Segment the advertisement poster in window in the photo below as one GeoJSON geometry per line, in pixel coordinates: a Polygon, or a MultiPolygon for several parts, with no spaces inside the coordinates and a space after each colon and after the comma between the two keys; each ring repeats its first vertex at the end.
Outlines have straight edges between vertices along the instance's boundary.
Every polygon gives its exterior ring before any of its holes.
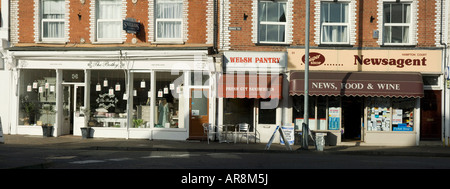
{"type": "Polygon", "coordinates": [[[329,110],[329,124],[328,129],[331,130],[337,130],[339,129],[340,119],[340,108],[338,107],[330,107],[329,110]]]}

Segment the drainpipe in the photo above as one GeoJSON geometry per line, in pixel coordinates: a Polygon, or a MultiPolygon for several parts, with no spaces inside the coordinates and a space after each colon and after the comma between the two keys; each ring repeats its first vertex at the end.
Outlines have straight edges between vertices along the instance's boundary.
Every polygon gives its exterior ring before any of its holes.
{"type": "Polygon", "coordinates": [[[214,54],[216,54],[218,53],[217,46],[217,36],[218,28],[218,6],[217,1],[219,0],[213,0],[213,32],[213,48],[214,54]]]}
{"type": "MultiPolygon", "coordinates": [[[[447,82],[447,78],[444,78],[444,96],[444,112],[442,116],[443,118],[443,135],[444,139],[443,144],[444,146],[448,145],[448,139],[450,138],[447,134],[446,128],[449,121],[446,120],[450,117],[446,115],[449,113],[448,108],[449,108],[447,96],[448,96],[447,82]]],[[[444,7],[444,2],[445,1],[441,0],[441,13],[440,26],[441,24],[440,31],[440,44],[444,46],[444,50],[443,59],[444,63],[443,64],[444,70],[446,69],[448,65],[447,60],[447,49],[448,45],[447,44],[443,42],[444,31],[443,27],[444,27],[443,17],[444,19],[444,10],[443,5],[444,7]]],[[[446,74],[450,74],[450,73],[448,73],[446,74]]]]}

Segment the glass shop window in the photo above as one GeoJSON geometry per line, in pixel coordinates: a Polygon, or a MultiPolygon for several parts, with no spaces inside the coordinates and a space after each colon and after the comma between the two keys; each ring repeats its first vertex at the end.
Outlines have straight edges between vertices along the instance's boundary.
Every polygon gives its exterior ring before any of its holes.
{"type": "Polygon", "coordinates": [[[56,115],[56,70],[20,70],[20,84],[19,93],[20,97],[19,108],[19,125],[31,125],[35,126],[50,125],[54,126],[56,115]]]}
{"type": "Polygon", "coordinates": [[[184,112],[184,106],[185,100],[183,96],[183,92],[184,77],[182,72],[155,72],[156,85],[155,86],[156,94],[156,98],[154,121],[154,128],[184,128],[184,121],[182,112],[184,112]]]}
{"type": "MultiPolygon", "coordinates": [[[[293,121],[296,130],[301,130],[302,128],[302,124],[304,121],[304,96],[294,96],[293,99],[293,121]]],[[[315,101],[316,103],[315,97],[311,96],[307,99],[309,100],[308,107],[309,123],[309,127],[311,130],[315,130],[316,126],[315,121],[315,101]]]]}
{"type": "Polygon", "coordinates": [[[392,110],[393,108],[392,117],[392,123],[393,131],[413,131],[414,129],[414,115],[415,99],[413,98],[401,98],[399,99],[393,99],[392,102],[392,110]]]}
{"type": "Polygon", "coordinates": [[[125,79],[127,74],[122,70],[92,70],[91,75],[91,84],[90,109],[91,119],[88,124],[92,126],[103,127],[127,128],[127,107],[126,84],[125,79]]]}
{"type": "Polygon", "coordinates": [[[254,99],[240,98],[224,98],[223,102],[224,110],[223,120],[223,124],[232,124],[234,125],[240,123],[247,123],[251,125],[253,124],[254,106],[254,99]]]}
{"type": "Polygon", "coordinates": [[[133,109],[134,115],[132,121],[132,128],[150,128],[150,119],[151,113],[150,115],[151,105],[151,73],[133,73],[133,89],[131,93],[133,100],[133,109]]]}
{"type": "Polygon", "coordinates": [[[388,98],[369,97],[371,98],[367,98],[366,105],[367,103],[367,130],[370,131],[391,131],[391,103],[389,98],[388,98]]]}
{"type": "Polygon", "coordinates": [[[339,97],[332,96],[328,97],[328,130],[338,130],[340,129],[341,111],[341,106],[340,97],[339,97]]]}

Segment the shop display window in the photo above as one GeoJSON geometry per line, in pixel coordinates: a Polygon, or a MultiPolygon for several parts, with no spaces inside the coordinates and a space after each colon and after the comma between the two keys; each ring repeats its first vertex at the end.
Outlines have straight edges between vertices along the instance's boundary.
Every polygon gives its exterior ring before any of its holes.
{"type": "Polygon", "coordinates": [[[414,125],[414,115],[415,99],[408,98],[402,99],[393,99],[392,102],[392,106],[393,110],[392,115],[392,123],[393,131],[413,131],[414,125]]]}
{"type": "MultiPolygon", "coordinates": [[[[309,128],[312,130],[338,130],[340,127],[341,114],[340,101],[340,97],[336,97],[330,96],[331,97],[323,96],[311,96],[308,98],[309,102],[309,109],[308,107],[309,115],[309,128]]],[[[293,101],[293,120],[296,130],[301,130],[304,119],[304,96],[294,96],[293,101]]]]}
{"type": "Polygon", "coordinates": [[[103,127],[108,127],[127,128],[127,107],[126,84],[125,80],[126,76],[126,72],[122,70],[91,70],[91,82],[90,111],[91,119],[88,124],[92,126],[103,127]]]}
{"type": "Polygon", "coordinates": [[[249,123],[250,125],[253,123],[254,107],[254,99],[240,98],[224,98],[223,102],[224,110],[223,120],[223,124],[234,124],[232,125],[239,123],[249,123]],[[238,115],[240,116],[235,116],[238,115]]]}
{"type": "Polygon", "coordinates": [[[391,102],[389,98],[388,98],[371,97],[366,99],[367,111],[367,130],[370,131],[391,131],[391,102]]]}
{"type": "Polygon", "coordinates": [[[20,70],[20,85],[19,92],[20,96],[19,109],[19,125],[32,125],[36,126],[49,125],[54,125],[56,116],[56,70],[20,70]]]}
{"type": "Polygon", "coordinates": [[[150,128],[150,123],[151,91],[151,73],[133,73],[133,91],[130,93],[133,97],[133,111],[134,115],[132,121],[133,125],[131,126],[134,128],[150,128]]]}
{"type": "Polygon", "coordinates": [[[155,72],[155,85],[156,99],[154,114],[154,128],[184,128],[184,120],[182,115],[184,104],[183,92],[183,87],[184,77],[182,72],[155,72]]]}
{"type": "MultiPolygon", "coordinates": [[[[304,96],[294,96],[293,99],[293,120],[295,127],[296,130],[300,130],[302,129],[302,125],[304,121],[304,96]]],[[[309,100],[308,106],[309,105],[308,109],[309,121],[309,128],[312,130],[316,130],[315,113],[315,105],[316,99],[315,101],[316,96],[311,96],[307,99],[309,100]]]]}
{"type": "Polygon", "coordinates": [[[340,129],[341,117],[341,101],[340,97],[339,97],[332,96],[328,97],[328,130],[338,130],[340,129]]]}

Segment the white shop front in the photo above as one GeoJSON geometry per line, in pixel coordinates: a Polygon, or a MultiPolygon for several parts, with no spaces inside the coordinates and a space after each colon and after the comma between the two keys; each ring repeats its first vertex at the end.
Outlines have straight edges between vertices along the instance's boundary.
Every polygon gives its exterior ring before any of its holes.
{"type": "MultiPolygon", "coordinates": [[[[211,91],[214,78],[214,62],[208,55],[207,49],[193,50],[130,50],[92,51],[88,50],[60,51],[20,51],[10,50],[15,65],[13,86],[17,89],[14,97],[15,103],[11,109],[16,111],[11,130],[11,134],[43,135],[42,125],[48,125],[53,126],[52,136],[71,135],[80,136],[82,127],[91,127],[90,137],[121,138],[138,138],[180,140],[185,140],[192,136],[203,135],[196,130],[201,129],[201,123],[192,121],[198,117],[198,110],[203,115],[213,115],[214,101],[207,101],[216,97],[211,91]],[[192,106],[193,102],[197,102],[196,106],[192,106]],[[192,95],[198,93],[202,95],[192,95]]],[[[204,116],[203,122],[214,123],[214,117],[204,116]]]]}

